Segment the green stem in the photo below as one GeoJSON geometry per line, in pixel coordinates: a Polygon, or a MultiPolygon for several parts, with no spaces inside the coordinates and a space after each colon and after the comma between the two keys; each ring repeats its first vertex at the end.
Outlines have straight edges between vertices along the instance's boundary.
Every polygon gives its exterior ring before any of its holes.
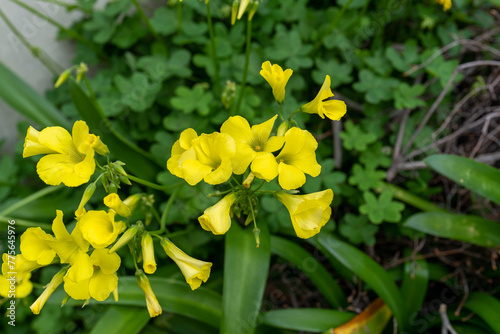
{"type": "Polygon", "coordinates": [[[10,0],[13,2],[24,8],[39,17],[45,20],[67,34],[71,37],[85,44],[98,53],[103,56],[107,57],[96,45],[75,31],[67,28],[62,25],[56,21],[45,15],[28,5],[18,0],[10,0]]]}
{"type": "Polygon", "coordinates": [[[301,108],[297,109],[296,111],[294,111],[288,118],[289,123],[291,121],[293,116],[302,109],[299,109],[301,108]]]}
{"type": "Polygon", "coordinates": [[[391,184],[386,183],[379,189],[377,189],[378,193],[384,190],[387,190],[391,192],[394,198],[398,199],[419,209],[430,212],[448,212],[448,211],[436,205],[417,196],[416,196],[409,192],[401,188],[391,184]]]}
{"type": "Polygon", "coordinates": [[[260,245],[260,241],[259,237],[260,231],[257,226],[255,214],[254,209],[252,203],[252,201],[250,197],[248,197],[248,201],[250,208],[253,222],[254,226],[253,232],[256,239],[256,246],[259,247],[260,245]]]}
{"type": "Polygon", "coordinates": [[[284,104],[281,104],[283,103],[279,104],[279,108],[278,113],[281,120],[284,121],[284,119],[282,115],[282,105],[284,104]]]}
{"type": "Polygon", "coordinates": [[[157,40],[160,42],[162,42],[161,38],[158,34],[154,28],[151,24],[150,21],[145,13],[142,9],[137,0],[132,0],[139,14],[139,15],[146,25],[148,29],[152,34],[155,38],[157,40]]]}
{"type": "Polygon", "coordinates": [[[49,186],[38,191],[24,198],[3,210],[4,211],[0,212],[0,216],[8,215],[9,214],[24,206],[29,203],[49,194],[61,189],[63,187],[61,186],[49,186]]]}
{"type": "Polygon", "coordinates": [[[171,195],[168,200],[164,210],[161,217],[160,224],[160,229],[156,231],[152,232],[149,233],[153,234],[161,234],[165,232],[170,233],[166,227],[166,225],[168,214],[180,190],[183,186],[183,183],[180,183],[171,195]]]}
{"type": "Polygon", "coordinates": [[[246,84],[248,71],[251,48],[252,26],[252,21],[248,19],[247,24],[246,44],[245,61],[243,75],[241,85],[236,103],[232,106],[231,115],[236,115],[239,113],[243,97],[246,84]]]}
{"type": "Polygon", "coordinates": [[[39,60],[53,75],[57,75],[62,72],[62,68],[42,50],[38,48],[31,45],[28,41],[17,29],[7,17],[0,8],[0,16],[10,29],[27,49],[29,49],[33,56],[39,60]]]}
{"type": "Polygon", "coordinates": [[[261,184],[254,190],[253,189],[252,194],[256,192],[265,184],[265,180],[262,180],[261,184]]]}
{"type": "Polygon", "coordinates": [[[213,64],[214,70],[214,83],[213,81],[215,93],[217,96],[221,94],[222,91],[218,66],[216,51],[215,38],[210,8],[210,1],[206,1],[207,19],[208,26],[211,45],[211,56],[213,64]]]}
{"type": "Polygon", "coordinates": [[[138,183],[151,188],[162,191],[174,188],[175,187],[180,185],[178,184],[168,186],[164,186],[153,183],[142,179],[138,177],[134,176],[130,174],[127,174],[127,177],[131,180],[138,183]]]}
{"type": "Polygon", "coordinates": [[[34,227],[39,227],[43,229],[43,230],[50,231],[51,229],[51,225],[46,223],[41,223],[28,220],[10,217],[8,217],[1,215],[0,218],[0,223],[9,224],[9,221],[15,221],[15,224],[11,226],[16,226],[14,227],[20,226],[25,228],[34,227]]]}
{"type": "Polygon", "coordinates": [[[178,2],[177,7],[177,17],[178,23],[177,28],[177,32],[180,33],[182,28],[182,2],[178,2]]]}

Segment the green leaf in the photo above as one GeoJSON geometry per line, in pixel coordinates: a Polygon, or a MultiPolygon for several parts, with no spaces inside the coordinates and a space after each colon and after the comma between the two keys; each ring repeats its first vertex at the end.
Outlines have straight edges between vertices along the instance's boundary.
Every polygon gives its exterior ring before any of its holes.
{"type": "Polygon", "coordinates": [[[440,154],[427,157],[424,161],[430,168],[473,191],[489,199],[500,205],[500,171],[494,167],[460,156],[440,154]]]}
{"type": "Polygon", "coordinates": [[[83,24],[83,29],[87,31],[92,32],[92,40],[98,44],[104,44],[110,40],[116,30],[116,25],[113,18],[111,18],[103,13],[96,10],[90,17],[88,21],[83,24]]]}
{"type": "Polygon", "coordinates": [[[348,180],[349,184],[353,185],[357,185],[360,190],[365,191],[378,188],[382,186],[382,180],[384,180],[386,176],[386,172],[379,170],[374,170],[376,169],[368,166],[365,170],[360,164],[355,164],[351,171],[351,175],[348,180]]]}
{"type": "Polygon", "coordinates": [[[288,329],[296,331],[317,332],[322,332],[334,327],[336,327],[348,321],[354,317],[353,313],[325,309],[309,308],[296,308],[294,309],[284,309],[269,311],[263,314],[261,319],[262,319],[263,324],[279,328],[288,329]]]}
{"type": "Polygon", "coordinates": [[[168,59],[165,57],[160,55],[148,56],[144,56],[139,59],[137,63],[138,68],[143,69],[154,82],[163,81],[174,76],[185,78],[191,76],[192,70],[188,67],[191,57],[191,53],[186,50],[183,49],[174,51],[168,59]]]}
{"type": "Polygon", "coordinates": [[[304,184],[303,189],[305,192],[310,193],[319,191],[323,190],[322,185],[327,188],[332,189],[335,195],[341,194],[341,189],[340,185],[345,183],[346,178],[346,174],[335,170],[335,161],[329,157],[328,159],[324,159],[321,163],[321,174],[316,177],[307,177],[307,182],[304,184]]]}
{"type": "Polygon", "coordinates": [[[467,300],[463,306],[474,312],[478,315],[490,326],[494,333],[500,333],[500,323],[498,320],[498,310],[500,310],[500,300],[497,299],[485,293],[479,292],[474,292],[469,295],[467,300]]]}
{"type": "MultiPolygon", "coordinates": [[[[458,60],[455,59],[451,60],[445,60],[443,56],[439,55],[426,67],[426,71],[431,74],[438,78],[442,88],[444,88],[458,66],[459,64],[458,60]]],[[[426,60],[430,56],[437,50],[429,50],[422,54],[422,59],[426,60]]],[[[463,76],[460,72],[455,78],[454,81],[457,82],[461,80],[463,76]]]]}
{"type": "Polygon", "coordinates": [[[394,104],[397,109],[401,109],[406,108],[413,109],[419,106],[426,106],[425,102],[418,97],[425,92],[425,86],[418,84],[411,86],[406,83],[400,83],[396,88],[394,92],[394,96],[395,102],[394,104]]]}
{"type": "Polygon", "coordinates": [[[100,111],[81,88],[79,85],[71,80],[70,87],[71,98],[79,113],[83,120],[87,122],[91,132],[99,136],[104,143],[108,146],[112,155],[126,164],[126,170],[130,171],[138,176],[153,181],[161,166],[154,160],[150,154],[144,151],[131,142],[116,131],[108,120],[102,116],[100,111]]]}
{"type": "Polygon", "coordinates": [[[376,141],[377,138],[375,134],[369,132],[367,133],[362,131],[360,127],[356,125],[350,120],[345,123],[345,130],[341,132],[340,136],[342,139],[343,146],[348,150],[356,150],[361,152],[367,149],[368,145],[376,141]]]}
{"type": "Polygon", "coordinates": [[[386,150],[383,149],[381,142],[376,142],[375,144],[371,145],[368,149],[364,151],[360,154],[359,161],[364,164],[368,168],[375,169],[379,166],[388,168],[391,165],[392,161],[390,157],[387,154],[386,150]]]}
{"type": "Polygon", "coordinates": [[[43,127],[54,126],[60,126],[70,130],[71,124],[54,106],[41,96],[20,78],[12,72],[4,65],[0,61],[0,98],[2,99],[15,110],[43,127]]]}
{"type": "Polygon", "coordinates": [[[122,95],[121,99],[122,103],[129,107],[134,111],[143,112],[152,106],[158,93],[161,89],[161,85],[156,82],[150,82],[145,74],[136,71],[129,79],[127,79],[120,75],[116,75],[114,79],[116,85],[122,95]]]}
{"type": "Polygon", "coordinates": [[[319,234],[311,240],[322,246],[324,250],[340,261],[346,267],[357,275],[367,283],[384,301],[389,307],[396,318],[398,323],[398,330],[404,330],[407,326],[408,319],[404,301],[398,289],[386,271],[377,263],[367,255],[353,246],[336,238],[333,235],[319,234]]]}
{"type": "MultiPolygon", "coordinates": [[[[422,260],[409,261],[405,263],[403,279],[401,287],[401,293],[405,302],[406,300],[407,314],[411,317],[418,314],[419,311],[425,298],[429,280],[429,272],[426,261],[422,259],[422,260]]],[[[409,252],[405,252],[405,256],[409,256],[409,252]]]]}
{"type": "Polygon", "coordinates": [[[269,232],[266,224],[261,224],[260,242],[260,247],[256,249],[256,242],[251,229],[243,229],[235,222],[226,234],[225,247],[223,294],[223,318],[221,324],[221,334],[248,333],[253,333],[257,322],[257,317],[260,311],[264,291],[266,284],[270,261],[270,241],[269,232]]]}
{"type": "Polygon", "coordinates": [[[395,68],[401,72],[405,72],[410,70],[411,66],[419,63],[418,48],[417,42],[413,39],[407,40],[404,45],[404,49],[402,55],[392,47],[388,47],[385,52],[385,56],[390,61],[394,68],[395,68]]]}
{"type": "Polygon", "coordinates": [[[463,241],[482,246],[489,247],[496,247],[500,245],[500,224],[477,216],[459,215],[448,213],[432,212],[414,214],[405,222],[404,226],[423,232],[440,237],[463,241]]]}
{"type": "Polygon", "coordinates": [[[177,29],[178,24],[177,19],[177,15],[173,9],[165,7],[162,7],[154,11],[154,15],[150,20],[151,25],[158,34],[165,35],[169,35],[174,33],[177,29]]]}
{"type": "Polygon", "coordinates": [[[325,79],[325,75],[329,75],[331,79],[331,88],[333,89],[343,84],[347,84],[353,81],[353,77],[351,75],[353,68],[351,64],[342,63],[333,58],[326,61],[319,57],[315,60],[317,69],[312,71],[312,77],[314,82],[319,85],[322,85],[325,79]]]}
{"type": "Polygon", "coordinates": [[[143,22],[139,16],[132,17],[126,17],[120,25],[116,28],[117,30],[112,38],[111,42],[118,47],[122,49],[127,49],[131,47],[144,37],[148,35],[148,31],[146,27],[143,26],[143,22]]]}
{"type": "Polygon", "coordinates": [[[339,308],[347,305],[346,302],[346,297],[339,286],[320,262],[317,261],[311,254],[295,243],[279,237],[273,236],[271,238],[271,252],[294,264],[303,272],[308,276],[332,307],[339,308]]]}
{"type": "Polygon", "coordinates": [[[184,86],[178,87],[175,92],[176,96],[171,99],[171,103],[173,107],[184,112],[185,114],[189,114],[196,110],[202,116],[206,116],[210,113],[209,105],[213,98],[212,94],[209,92],[205,92],[205,88],[201,85],[196,85],[191,89],[184,86]]]}
{"type": "Polygon", "coordinates": [[[362,69],[359,74],[359,81],[353,84],[353,88],[359,92],[364,92],[366,101],[373,104],[376,104],[382,101],[387,101],[393,98],[393,90],[398,84],[398,80],[391,78],[385,78],[376,76],[373,72],[365,69],[362,69]]]}
{"type": "Polygon", "coordinates": [[[372,56],[370,56],[364,57],[363,60],[366,64],[370,66],[376,73],[383,76],[387,76],[391,72],[392,68],[390,64],[379,49],[377,51],[368,53],[372,56]]]}
{"type": "Polygon", "coordinates": [[[362,215],[361,216],[357,216],[348,212],[342,219],[341,223],[339,226],[339,231],[341,235],[349,239],[350,243],[357,244],[364,243],[369,246],[373,246],[375,243],[375,235],[379,228],[374,225],[369,223],[367,217],[362,215]]]}
{"type": "MultiPolygon", "coordinates": [[[[221,319],[221,296],[213,291],[202,287],[192,291],[189,286],[185,281],[155,277],[149,277],[152,288],[164,312],[170,312],[186,316],[195,319],[211,326],[218,327],[221,319]]],[[[135,277],[125,276],[121,276],[118,281],[119,301],[117,302],[111,297],[101,303],[115,305],[138,306],[145,308],[146,304],[144,293],[138,285],[135,277]]],[[[62,288],[54,293],[48,301],[51,304],[59,304],[66,294],[62,288]]],[[[75,300],[70,300],[66,305],[81,306],[82,302],[75,300]]],[[[98,302],[92,300],[90,304],[98,302]]]]}
{"type": "Polygon", "coordinates": [[[381,194],[378,199],[370,192],[364,192],[363,195],[366,203],[359,207],[359,211],[364,214],[368,215],[370,221],[376,224],[379,224],[384,221],[389,222],[398,223],[401,219],[401,212],[405,207],[403,203],[392,201],[392,192],[384,190],[381,194]]]}
{"type": "Polygon", "coordinates": [[[99,334],[103,333],[110,334],[134,334],[139,333],[144,326],[149,322],[150,318],[148,311],[144,308],[142,308],[127,306],[113,305],[106,309],[106,310],[97,323],[94,325],[90,334],[99,334]]]}

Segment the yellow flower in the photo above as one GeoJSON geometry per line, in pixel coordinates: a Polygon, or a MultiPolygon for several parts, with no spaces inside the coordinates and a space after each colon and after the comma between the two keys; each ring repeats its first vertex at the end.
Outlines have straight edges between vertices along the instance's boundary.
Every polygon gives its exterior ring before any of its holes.
{"type": "Polygon", "coordinates": [[[221,133],[230,135],[234,140],[236,144],[236,152],[232,160],[233,172],[238,175],[243,174],[255,158],[260,155],[267,155],[273,157],[272,153],[280,149],[283,145],[285,138],[283,137],[270,136],[277,114],[273,118],[261,124],[255,125],[251,127],[246,119],[240,116],[231,117],[222,124],[221,129],[221,133]]]}
{"type": "Polygon", "coordinates": [[[120,257],[115,253],[111,253],[109,254],[107,249],[95,249],[90,257],[90,261],[93,267],[92,275],[88,278],[83,280],[75,281],[71,278],[70,271],[64,276],[64,288],[67,294],[74,299],[81,300],[86,300],[90,298],[100,301],[106,300],[111,293],[116,289],[118,282],[118,278],[116,273],[121,263],[120,257]]]}
{"type": "Polygon", "coordinates": [[[438,4],[442,4],[443,6],[443,10],[446,11],[450,9],[452,5],[452,0],[437,0],[436,1],[438,4]]]}
{"type": "Polygon", "coordinates": [[[284,192],[280,192],[276,193],[276,198],[287,207],[291,217],[293,227],[298,237],[305,239],[316,235],[325,224],[329,221],[331,214],[331,210],[330,205],[333,199],[333,191],[330,189],[327,190],[305,195],[291,195],[284,192]]]}
{"type": "Polygon", "coordinates": [[[114,221],[115,211],[111,210],[107,213],[103,210],[97,211],[92,210],[87,212],[79,218],[78,224],[84,239],[88,241],[93,247],[97,249],[106,247],[115,241],[119,233],[123,231],[126,226],[122,221],[116,222],[114,221]]]}
{"type": "Polygon", "coordinates": [[[124,217],[128,217],[131,215],[131,211],[129,207],[122,202],[119,196],[115,193],[112,193],[108,195],[103,199],[105,205],[109,208],[112,209],[121,216],[124,217]]]}
{"type": "Polygon", "coordinates": [[[136,274],[137,284],[138,282],[139,287],[143,290],[145,294],[147,307],[150,317],[154,317],[162,314],[162,309],[152,289],[148,278],[143,272],[139,270],[136,274]]]}
{"type": "Polygon", "coordinates": [[[210,273],[210,269],[213,263],[198,260],[187,255],[169,240],[167,239],[161,239],[161,244],[165,251],[168,256],[177,264],[185,278],[187,283],[189,284],[192,290],[196,290],[200,286],[202,282],[206,282],[208,280],[210,273]]]}
{"type": "Polygon", "coordinates": [[[293,127],[285,133],[285,144],[277,157],[261,156],[256,157],[253,163],[254,167],[253,172],[257,177],[265,179],[269,181],[279,175],[278,181],[281,187],[287,190],[296,189],[302,186],[306,180],[304,172],[314,177],[319,175],[321,171],[321,166],[317,163],[316,158],[315,151],[318,145],[312,134],[305,130],[300,129],[296,127],[293,127]]]}
{"type": "Polygon", "coordinates": [[[9,272],[16,272],[16,282],[18,283],[22,281],[26,275],[30,275],[30,272],[43,266],[34,261],[30,261],[25,259],[22,254],[18,254],[15,256],[11,256],[6,253],[4,253],[2,257],[3,262],[1,267],[1,271],[3,276],[7,276],[9,272]]]}
{"type": "Polygon", "coordinates": [[[304,112],[312,114],[317,114],[324,119],[326,115],[329,119],[339,121],[341,117],[345,115],[346,111],[346,106],[345,102],[335,99],[331,99],[334,95],[330,88],[331,82],[330,78],[327,74],[325,80],[319,92],[314,100],[302,106],[301,109],[304,112]]]}
{"type": "Polygon", "coordinates": [[[18,281],[16,274],[9,274],[5,273],[4,275],[0,275],[0,296],[7,298],[23,298],[29,295],[33,289],[33,285],[30,280],[31,274],[29,273],[23,276],[22,280],[18,281]]]}
{"type": "Polygon", "coordinates": [[[279,65],[275,64],[271,66],[271,62],[267,61],[262,64],[262,69],[260,73],[264,78],[268,82],[272,88],[273,94],[276,101],[281,105],[284,101],[285,95],[285,87],[287,83],[293,72],[291,69],[287,69],[284,71],[279,65]]]}
{"type": "Polygon", "coordinates": [[[39,314],[44,305],[48,299],[57,288],[63,281],[63,276],[65,275],[67,268],[63,268],[55,275],[53,277],[49,283],[46,287],[44,291],[38,298],[30,307],[31,311],[35,314],[39,314]]]}
{"type": "Polygon", "coordinates": [[[55,238],[51,240],[47,240],[46,242],[56,253],[59,257],[61,263],[68,263],[72,264],[79,253],[86,253],[89,247],[89,243],[83,238],[80,228],[80,224],[77,224],[70,235],[63,222],[63,212],[57,209],[56,213],[56,217],[53,221],[52,228],[55,238]]]}
{"type": "Polygon", "coordinates": [[[100,141],[99,137],[89,133],[88,127],[84,121],[77,121],[73,126],[72,136],[63,127],[48,127],[39,132],[32,127],[29,128],[27,134],[24,145],[23,158],[41,154],[47,154],[37,163],[37,172],[40,177],[46,184],[53,185],[59,185],[61,182],[70,187],[75,187],[87,182],[95,170],[94,151],[103,152],[108,148],[100,141]]]}
{"type": "Polygon", "coordinates": [[[144,233],[141,240],[141,244],[143,261],[143,268],[145,272],[149,274],[153,274],[156,271],[157,265],[155,261],[154,250],[154,246],[152,238],[150,234],[148,233],[144,233]]]}
{"type": "MultiPolygon", "coordinates": [[[[177,166],[180,166],[181,172],[172,174],[182,177],[191,185],[195,185],[203,179],[207,183],[214,185],[223,183],[231,177],[232,173],[232,159],[235,154],[236,146],[232,137],[228,135],[215,132],[211,134],[204,134],[192,140],[190,144],[192,147],[182,154],[178,160],[177,166]],[[185,154],[190,156],[185,158],[185,154]],[[192,154],[194,150],[195,155],[192,154]]],[[[172,172],[172,169],[168,169],[172,172]]]]}
{"type": "Polygon", "coordinates": [[[167,169],[174,175],[181,178],[184,178],[184,172],[182,168],[182,165],[185,160],[191,160],[196,159],[196,154],[191,144],[194,139],[199,137],[198,136],[195,130],[190,127],[182,132],[179,139],[174,144],[171,151],[171,158],[168,159],[167,164],[167,169]]]}
{"type": "Polygon", "coordinates": [[[218,235],[225,234],[229,230],[231,223],[230,210],[232,205],[236,199],[236,193],[231,192],[214,205],[210,207],[205,210],[203,215],[198,218],[199,223],[204,230],[211,231],[213,234],[218,235]]]}
{"type": "Polygon", "coordinates": [[[36,261],[39,265],[44,266],[50,264],[56,255],[56,253],[50,246],[46,241],[49,240],[53,240],[53,237],[45,232],[39,227],[34,228],[28,228],[21,236],[21,241],[20,248],[21,252],[25,258],[29,261],[36,261]]]}

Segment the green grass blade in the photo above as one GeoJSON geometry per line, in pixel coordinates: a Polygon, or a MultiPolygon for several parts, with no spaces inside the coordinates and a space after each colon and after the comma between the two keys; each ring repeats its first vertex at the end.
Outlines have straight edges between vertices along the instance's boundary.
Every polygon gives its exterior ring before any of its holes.
{"type": "Polygon", "coordinates": [[[80,86],[70,80],[70,91],[72,100],[80,115],[87,123],[92,133],[100,136],[102,141],[108,146],[112,156],[126,164],[126,170],[142,178],[150,180],[154,180],[157,174],[160,170],[160,166],[150,155],[116,132],[105,118],[101,117],[101,113],[80,86]]]}
{"type": "Polygon", "coordinates": [[[467,300],[463,306],[474,312],[486,322],[490,326],[494,333],[500,333],[500,323],[499,319],[500,304],[500,300],[497,299],[485,293],[475,292],[470,294],[467,300]]]}
{"type": "Polygon", "coordinates": [[[414,261],[405,262],[403,278],[401,289],[401,293],[406,303],[407,309],[407,314],[411,317],[413,315],[417,315],[425,298],[429,280],[429,272],[426,260],[418,260],[414,261]]]}
{"type": "Polygon", "coordinates": [[[150,319],[148,312],[145,308],[133,307],[127,306],[113,305],[108,308],[99,320],[94,326],[90,334],[100,334],[104,333],[109,334],[136,334],[140,332],[150,319]]]}
{"type": "Polygon", "coordinates": [[[347,305],[347,300],[345,295],[335,280],[331,276],[321,263],[316,260],[311,254],[295,243],[279,237],[273,236],[271,238],[271,252],[294,264],[303,272],[308,276],[332,307],[338,308],[347,305]]]}
{"type": "Polygon", "coordinates": [[[270,261],[270,240],[268,228],[266,224],[261,224],[260,247],[256,249],[256,243],[251,229],[243,229],[238,224],[234,223],[226,234],[225,247],[224,273],[223,294],[223,317],[221,325],[221,334],[242,334],[253,333],[255,329],[258,315],[260,310],[263,295],[266,284],[270,261]]]}
{"type": "Polygon", "coordinates": [[[423,160],[430,168],[473,191],[493,201],[500,205],[500,171],[493,167],[464,157],[452,155],[433,155],[423,160]]]}
{"type": "Polygon", "coordinates": [[[35,122],[42,127],[55,126],[60,126],[68,129],[72,128],[70,122],[63,116],[59,112],[56,108],[4,65],[0,61],[0,98],[4,100],[7,104],[20,113],[35,122]]]}
{"type": "Polygon", "coordinates": [[[448,213],[428,212],[415,214],[408,218],[404,225],[407,227],[436,236],[463,241],[474,244],[487,247],[495,247],[500,245],[500,224],[492,221],[487,220],[477,216],[459,215],[448,213]]]}
{"type": "Polygon", "coordinates": [[[356,274],[368,284],[384,301],[388,306],[398,321],[398,328],[404,330],[407,326],[408,319],[404,302],[400,292],[386,271],[377,263],[367,255],[353,246],[330,235],[324,234],[320,234],[313,239],[326,250],[335,257],[345,266],[356,274]]]}
{"type": "Polygon", "coordinates": [[[279,328],[298,331],[317,332],[322,332],[334,327],[339,326],[353,318],[355,314],[348,312],[344,312],[326,309],[304,308],[299,308],[297,309],[283,309],[270,311],[263,314],[261,319],[262,319],[263,324],[279,328]]]}

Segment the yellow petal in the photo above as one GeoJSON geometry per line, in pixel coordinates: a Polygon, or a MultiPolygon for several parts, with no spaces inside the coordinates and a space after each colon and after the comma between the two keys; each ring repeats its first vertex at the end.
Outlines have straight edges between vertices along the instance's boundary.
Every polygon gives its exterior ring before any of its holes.
{"type": "Polygon", "coordinates": [[[96,249],[91,253],[90,259],[94,266],[96,266],[100,268],[104,274],[113,274],[120,268],[121,260],[118,254],[114,253],[108,253],[108,249],[96,249]]]}
{"type": "Polygon", "coordinates": [[[149,274],[153,274],[156,270],[157,266],[155,259],[154,250],[154,246],[152,238],[150,234],[148,233],[144,233],[141,240],[141,245],[143,261],[143,268],[145,272],[149,274]]]}
{"type": "Polygon", "coordinates": [[[61,127],[55,126],[53,127],[48,127],[44,129],[40,132],[38,137],[39,143],[58,153],[70,156],[77,161],[80,157],[80,155],[76,148],[74,144],[71,136],[67,130],[61,127]]]}
{"type": "Polygon", "coordinates": [[[53,240],[53,237],[45,232],[39,227],[34,228],[28,228],[21,236],[21,243],[20,248],[23,255],[28,261],[35,261],[39,264],[43,266],[50,264],[54,258],[56,254],[54,250],[50,247],[46,240],[53,240]]]}
{"type": "Polygon", "coordinates": [[[128,217],[132,214],[130,208],[123,203],[117,193],[112,193],[108,195],[102,200],[107,207],[112,209],[117,212],[120,216],[124,217],[128,217]]]}
{"type": "Polygon", "coordinates": [[[203,215],[198,218],[199,222],[203,229],[210,231],[214,234],[218,235],[226,233],[229,229],[231,224],[230,210],[232,205],[236,199],[236,194],[231,192],[214,205],[205,210],[203,215]]]}
{"type": "Polygon", "coordinates": [[[256,156],[251,165],[251,170],[258,178],[263,179],[269,182],[275,178],[278,174],[278,164],[273,154],[268,152],[262,152],[256,156]]]}
{"type": "Polygon", "coordinates": [[[246,119],[240,116],[232,116],[222,124],[221,129],[221,133],[228,134],[233,138],[236,143],[247,143],[248,139],[252,137],[252,131],[248,122],[246,119]]]}
{"type": "Polygon", "coordinates": [[[89,255],[82,251],[79,251],[75,257],[73,262],[66,275],[67,275],[68,279],[74,282],[79,282],[88,279],[92,276],[94,269],[91,261],[89,255]]]}
{"type": "Polygon", "coordinates": [[[270,152],[274,152],[282,148],[282,147],[285,142],[285,137],[283,136],[277,137],[279,136],[272,136],[274,137],[270,137],[266,142],[263,148],[263,151],[270,152]]]}
{"type": "Polygon", "coordinates": [[[301,170],[294,166],[286,164],[281,162],[278,167],[279,175],[278,180],[280,185],[283,189],[288,190],[296,189],[300,187],[305,184],[306,180],[305,174],[301,170]]]}
{"type": "Polygon", "coordinates": [[[81,217],[78,223],[80,229],[83,237],[86,240],[95,248],[105,248],[115,241],[119,232],[117,225],[114,220],[115,213],[112,209],[107,213],[101,210],[102,211],[90,211],[81,217]]]}
{"type": "Polygon", "coordinates": [[[182,165],[183,172],[183,176],[187,183],[193,186],[197,184],[207,175],[212,171],[212,167],[204,164],[197,160],[185,160],[182,165]]]}
{"type": "Polygon", "coordinates": [[[90,279],[86,279],[78,282],[75,282],[67,278],[67,274],[64,278],[64,289],[67,294],[72,298],[76,300],[86,300],[90,298],[91,296],[89,290],[89,283],[90,279]]]}
{"type": "Polygon", "coordinates": [[[191,147],[191,143],[193,139],[197,138],[198,136],[195,130],[191,128],[188,128],[181,133],[179,141],[179,145],[183,150],[187,150],[191,147]]]}
{"type": "Polygon", "coordinates": [[[347,109],[347,107],[344,101],[338,100],[330,100],[325,102],[324,102],[323,106],[324,110],[324,114],[330,119],[336,121],[340,120],[346,113],[347,109]]]}
{"type": "Polygon", "coordinates": [[[98,269],[94,274],[90,280],[89,285],[89,290],[91,297],[98,301],[103,301],[107,299],[112,292],[116,289],[118,282],[118,278],[116,274],[106,274],[101,270],[98,269]]]}
{"type": "Polygon", "coordinates": [[[252,139],[257,142],[260,143],[264,143],[268,140],[274,125],[274,123],[278,115],[276,115],[264,123],[252,126],[252,139]]]}
{"type": "Polygon", "coordinates": [[[231,177],[232,173],[232,164],[230,160],[224,160],[226,161],[222,161],[221,165],[216,169],[205,176],[204,181],[209,184],[215,185],[220,184],[225,182],[231,177]]]}
{"type": "Polygon", "coordinates": [[[74,122],[74,124],[72,130],[72,137],[74,145],[81,154],[85,154],[89,147],[88,136],[89,138],[89,128],[85,122],[81,120],[74,122]]]}
{"type": "Polygon", "coordinates": [[[25,140],[23,154],[23,158],[41,154],[46,154],[57,153],[57,152],[49,148],[44,145],[40,144],[38,139],[39,133],[37,130],[30,126],[28,130],[27,129],[27,134],[25,140]]]}

